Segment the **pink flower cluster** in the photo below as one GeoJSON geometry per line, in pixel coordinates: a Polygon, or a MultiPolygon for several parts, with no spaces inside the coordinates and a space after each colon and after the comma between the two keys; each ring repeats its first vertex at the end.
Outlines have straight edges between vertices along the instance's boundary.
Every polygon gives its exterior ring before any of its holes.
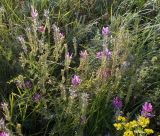
{"type": "Polygon", "coordinates": [[[117,109],[121,109],[122,107],[122,100],[117,96],[113,98],[112,103],[113,107],[117,109]]]}
{"type": "Polygon", "coordinates": [[[110,59],[112,55],[108,48],[107,48],[102,52],[97,52],[96,54],[96,58],[100,59],[100,57],[101,59],[104,55],[108,61],[110,59]]]}
{"type": "Polygon", "coordinates": [[[73,86],[75,86],[79,85],[81,81],[79,77],[80,76],[74,75],[72,78],[71,82],[73,86]]]}
{"type": "Polygon", "coordinates": [[[103,27],[102,30],[102,34],[104,37],[109,35],[109,28],[107,27],[103,27]]]}
{"type": "Polygon", "coordinates": [[[142,106],[141,115],[145,117],[149,117],[149,118],[153,116],[152,112],[153,110],[152,104],[148,102],[145,102],[142,106]]]}
{"type": "Polygon", "coordinates": [[[42,24],[39,28],[38,26],[38,31],[42,33],[46,32],[45,31],[45,28],[42,24]]]}
{"type": "Polygon", "coordinates": [[[86,59],[88,55],[87,51],[85,50],[86,51],[81,51],[80,53],[80,57],[84,59],[86,59]]]}
{"type": "Polygon", "coordinates": [[[9,136],[9,134],[3,131],[0,131],[0,136],[9,136]]]}
{"type": "Polygon", "coordinates": [[[34,21],[38,16],[38,13],[36,9],[32,6],[31,7],[31,16],[34,21]]]}

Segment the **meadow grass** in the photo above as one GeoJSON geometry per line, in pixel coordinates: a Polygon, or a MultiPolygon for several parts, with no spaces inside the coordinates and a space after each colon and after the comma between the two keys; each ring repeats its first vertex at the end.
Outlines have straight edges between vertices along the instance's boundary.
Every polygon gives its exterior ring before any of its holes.
{"type": "MultiPolygon", "coordinates": [[[[160,132],[159,128],[160,114],[159,110],[160,92],[160,67],[159,63],[160,53],[160,11],[160,2],[157,0],[112,0],[55,0],[51,1],[47,0],[14,0],[1,0],[0,5],[0,72],[1,110],[2,116],[5,120],[5,123],[1,123],[0,130],[6,132],[10,135],[21,136],[104,136],[121,136],[123,132],[116,131],[113,125],[116,121],[116,116],[120,114],[127,116],[128,120],[132,120],[140,114],[142,105],[146,102],[152,103],[153,107],[153,116],[149,127],[153,129],[156,136],[160,132]],[[113,105],[112,101],[117,95],[123,103],[121,109],[116,110],[113,105]],[[110,32],[103,35],[102,30],[103,26],[107,32],[107,26],[110,32]],[[98,54],[102,56],[95,55],[98,54]]],[[[137,136],[141,136],[138,132],[137,136]]]]}

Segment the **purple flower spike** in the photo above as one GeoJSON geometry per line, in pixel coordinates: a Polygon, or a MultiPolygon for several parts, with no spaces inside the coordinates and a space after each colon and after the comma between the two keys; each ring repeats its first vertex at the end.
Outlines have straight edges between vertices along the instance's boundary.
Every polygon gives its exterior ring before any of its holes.
{"type": "Polygon", "coordinates": [[[60,39],[64,39],[64,34],[60,32],[59,35],[60,39]]]}
{"type": "Polygon", "coordinates": [[[38,30],[39,32],[44,33],[45,31],[45,27],[43,25],[39,27],[38,30]]]}
{"type": "Polygon", "coordinates": [[[151,118],[155,116],[151,113],[146,112],[142,110],[141,113],[142,116],[147,118],[151,118]]]}
{"type": "Polygon", "coordinates": [[[86,59],[88,55],[87,51],[85,50],[86,51],[81,51],[80,53],[80,57],[84,59],[86,59]]]}
{"type": "Polygon", "coordinates": [[[154,116],[152,113],[153,109],[152,104],[147,102],[145,102],[142,107],[141,115],[145,117],[146,117],[150,118],[154,116]]]}
{"type": "Polygon", "coordinates": [[[109,34],[109,28],[107,27],[103,27],[102,30],[102,35],[104,36],[108,36],[109,34]]]}
{"type": "Polygon", "coordinates": [[[146,112],[152,112],[153,108],[152,109],[152,104],[147,102],[146,101],[142,107],[142,110],[146,112]]]}
{"type": "Polygon", "coordinates": [[[72,53],[71,55],[68,51],[66,55],[67,56],[65,56],[67,60],[73,59],[72,58],[72,53]]]}
{"type": "Polygon", "coordinates": [[[104,52],[104,53],[108,59],[110,59],[112,55],[108,48],[106,48],[104,52]]]}
{"type": "Polygon", "coordinates": [[[15,82],[18,88],[22,89],[23,88],[23,84],[21,83],[17,80],[15,82]]]}
{"type": "Polygon", "coordinates": [[[71,82],[73,86],[75,86],[79,85],[81,81],[80,80],[79,76],[75,75],[72,77],[72,78],[71,82]]]}
{"type": "Polygon", "coordinates": [[[96,58],[100,59],[101,57],[102,59],[103,53],[104,52],[97,52],[96,54],[96,58]]]}
{"type": "Polygon", "coordinates": [[[112,103],[114,107],[114,108],[118,109],[122,108],[122,102],[120,98],[119,97],[115,97],[112,101],[112,103]]]}
{"type": "Polygon", "coordinates": [[[29,89],[32,88],[32,84],[31,81],[26,81],[24,82],[25,88],[29,89]]]}
{"type": "Polygon", "coordinates": [[[35,102],[37,102],[40,98],[40,94],[38,92],[36,93],[32,96],[32,100],[35,102]]]}
{"type": "Polygon", "coordinates": [[[9,134],[3,131],[0,131],[0,136],[9,136],[9,134]]]}
{"type": "Polygon", "coordinates": [[[33,6],[31,6],[31,16],[34,21],[38,16],[38,13],[36,9],[35,10],[33,6]]]}
{"type": "Polygon", "coordinates": [[[100,59],[100,57],[101,59],[104,55],[108,61],[110,59],[112,55],[108,48],[107,48],[102,52],[97,52],[96,54],[96,58],[100,59]]]}

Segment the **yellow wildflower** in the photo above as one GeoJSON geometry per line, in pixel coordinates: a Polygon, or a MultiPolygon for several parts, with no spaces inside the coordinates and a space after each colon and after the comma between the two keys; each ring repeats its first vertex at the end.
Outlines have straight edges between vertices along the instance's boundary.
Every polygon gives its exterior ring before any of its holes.
{"type": "Polygon", "coordinates": [[[116,129],[119,130],[123,127],[122,126],[120,123],[115,123],[113,124],[116,129]]]}
{"type": "Polygon", "coordinates": [[[151,129],[144,129],[144,131],[147,135],[152,134],[155,132],[151,129]]]}
{"type": "Polygon", "coordinates": [[[134,119],[133,121],[129,121],[131,122],[125,124],[124,126],[126,130],[129,130],[138,126],[136,121],[134,119]]]}
{"type": "Polygon", "coordinates": [[[146,118],[142,116],[139,116],[138,120],[138,124],[143,127],[143,128],[147,126],[150,122],[149,118],[146,118]]]}
{"type": "Polygon", "coordinates": [[[137,123],[136,120],[134,120],[130,122],[130,125],[132,128],[137,127],[137,123]]]}
{"type": "Polygon", "coordinates": [[[131,128],[131,127],[130,123],[126,123],[124,126],[126,130],[130,130],[131,128]]]}
{"type": "Polygon", "coordinates": [[[134,136],[134,135],[133,131],[128,130],[124,132],[123,136],[134,136]]]}
{"type": "Polygon", "coordinates": [[[126,121],[126,118],[121,116],[118,116],[117,119],[118,121],[122,121],[122,122],[126,121]]]}

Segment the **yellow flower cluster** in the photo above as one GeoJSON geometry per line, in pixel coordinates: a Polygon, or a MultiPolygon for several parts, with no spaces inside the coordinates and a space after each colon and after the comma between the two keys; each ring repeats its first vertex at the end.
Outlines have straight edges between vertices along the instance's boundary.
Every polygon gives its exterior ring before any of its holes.
{"type": "Polygon", "coordinates": [[[118,130],[121,130],[122,126],[121,123],[114,123],[114,127],[118,130]]]}
{"type": "Polygon", "coordinates": [[[123,136],[134,136],[134,135],[133,131],[128,130],[124,132],[123,136]]]}
{"type": "MultiPolygon", "coordinates": [[[[115,123],[113,124],[114,126],[117,130],[121,130],[123,128],[121,123],[115,123]]],[[[118,116],[117,119],[117,121],[121,122],[125,122],[126,120],[126,118],[121,116],[118,116]]]]}
{"type": "Polygon", "coordinates": [[[144,129],[144,132],[148,135],[153,134],[155,132],[151,129],[144,129]]]}
{"type": "Polygon", "coordinates": [[[150,121],[149,118],[146,118],[142,116],[139,116],[138,120],[138,124],[144,128],[148,125],[149,125],[150,121]]]}
{"type": "Polygon", "coordinates": [[[119,121],[125,122],[126,120],[126,118],[121,116],[118,116],[117,119],[119,121]]]}
{"type": "Polygon", "coordinates": [[[132,128],[137,127],[137,123],[136,120],[134,120],[130,122],[130,124],[132,128]]]}
{"type": "Polygon", "coordinates": [[[118,115],[117,120],[119,122],[115,123],[114,124],[114,128],[115,126],[116,130],[124,130],[123,136],[134,136],[134,134],[136,135],[140,132],[136,130],[142,130],[143,133],[147,135],[153,134],[155,132],[152,129],[146,128],[149,124],[150,122],[149,118],[144,118],[146,117],[140,116],[139,115],[138,120],[135,120],[128,122],[125,117],[119,116],[118,115]]]}
{"type": "Polygon", "coordinates": [[[124,123],[124,128],[127,130],[129,130],[138,126],[136,120],[134,120],[129,122],[125,124],[124,123]]]}

